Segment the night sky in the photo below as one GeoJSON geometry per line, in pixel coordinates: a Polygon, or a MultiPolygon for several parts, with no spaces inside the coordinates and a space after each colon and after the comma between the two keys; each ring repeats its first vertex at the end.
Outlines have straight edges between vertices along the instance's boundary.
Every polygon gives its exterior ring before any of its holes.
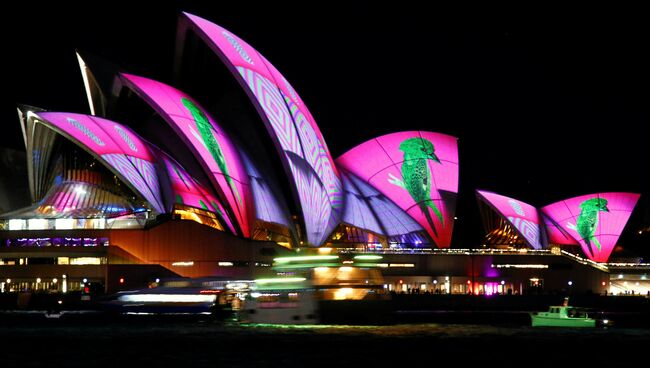
{"type": "Polygon", "coordinates": [[[647,51],[650,26],[639,9],[564,9],[560,11],[524,10],[504,8],[475,9],[470,13],[423,7],[380,8],[372,2],[351,6],[341,2],[324,2],[322,6],[303,7],[305,2],[275,2],[257,10],[250,2],[168,2],[154,10],[122,1],[111,1],[99,8],[85,4],[63,6],[23,3],[16,10],[5,12],[2,23],[4,75],[2,84],[5,97],[0,104],[0,123],[3,127],[0,145],[24,149],[15,107],[18,102],[60,111],[88,112],[86,99],[74,49],[87,50],[117,63],[129,72],[170,82],[178,12],[182,9],[220,24],[253,45],[283,73],[301,95],[317,121],[334,157],[373,137],[395,131],[419,129],[459,136],[460,168],[459,220],[454,233],[454,246],[476,246],[483,234],[473,189],[487,189],[540,207],[568,197],[602,191],[629,191],[643,194],[619,244],[650,259],[650,238],[636,234],[640,227],[650,225],[650,186],[649,163],[650,143],[642,132],[650,121],[650,55],[647,51]]]}

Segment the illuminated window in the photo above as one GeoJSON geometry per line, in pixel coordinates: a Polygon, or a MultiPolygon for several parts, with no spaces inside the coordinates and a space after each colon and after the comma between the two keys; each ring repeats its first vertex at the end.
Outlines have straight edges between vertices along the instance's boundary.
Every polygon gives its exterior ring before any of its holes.
{"type": "Polygon", "coordinates": [[[189,267],[194,265],[194,262],[192,261],[183,261],[181,262],[174,262],[173,261],[172,266],[179,267],[189,267]]]}
{"type": "Polygon", "coordinates": [[[13,219],[9,220],[9,230],[24,230],[26,227],[26,221],[24,220],[16,219],[13,219]]]}
{"type": "Polygon", "coordinates": [[[99,265],[102,263],[100,257],[78,257],[76,258],[71,258],[69,259],[70,263],[68,264],[73,265],[99,265]]]}
{"type": "Polygon", "coordinates": [[[73,229],[75,220],[73,219],[55,219],[55,229],[60,230],[62,230],[73,229]]]}

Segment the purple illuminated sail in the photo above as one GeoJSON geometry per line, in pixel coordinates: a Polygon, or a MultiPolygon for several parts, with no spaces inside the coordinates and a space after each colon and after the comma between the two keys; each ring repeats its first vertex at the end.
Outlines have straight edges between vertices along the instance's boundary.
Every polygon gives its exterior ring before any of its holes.
{"type": "MultiPolygon", "coordinates": [[[[384,235],[391,237],[417,232],[423,232],[424,230],[415,220],[390,200],[367,183],[351,173],[339,168],[339,171],[343,180],[346,197],[343,221],[352,225],[384,235]]],[[[409,244],[408,241],[400,241],[405,244],[409,244]]],[[[410,244],[417,245],[415,242],[410,244]]]]}
{"type": "Polygon", "coordinates": [[[99,159],[137,193],[143,197],[158,213],[164,213],[164,206],[161,198],[160,189],[153,158],[149,150],[139,137],[127,127],[118,123],[97,117],[79,114],[52,112],[41,112],[36,114],[44,124],[77,143],[99,159]]]}
{"type": "Polygon", "coordinates": [[[381,227],[378,220],[374,214],[367,199],[356,187],[352,182],[348,175],[341,171],[340,170],[345,196],[345,206],[342,220],[346,223],[381,235],[385,235],[384,231],[381,227]]]}
{"type": "Polygon", "coordinates": [[[255,215],[257,219],[268,222],[279,224],[290,228],[292,227],[290,222],[286,205],[282,202],[279,196],[275,195],[268,182],[245,154],[241,153],[242,158],[248,174],[255,206],[255,215]]]}

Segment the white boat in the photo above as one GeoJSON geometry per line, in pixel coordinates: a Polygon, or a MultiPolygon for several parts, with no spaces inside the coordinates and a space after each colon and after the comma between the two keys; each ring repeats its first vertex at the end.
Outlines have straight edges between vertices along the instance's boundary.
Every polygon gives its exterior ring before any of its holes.
{"type": "Polygon", "coordinates": [[[255,280],[252,290],[245,300],[240,317],[241,321],[251,323],[292,324],[309,324],[320,323],[323,317],[320,312],[321,302],[328,301],[383,301],[391,298],[384,287],[384,280],[376,263],[383,256],[377,255],[353,255],[341,260],[339,255],[327,254],[329,255],[308,255],[276,258],[274,268],[279,274],[285,274],[285,276],[255,280]]]}
{"type": "Polygon", "coordinates": [[[162,285],[138,290],[122,291],[109,297],[101,303],[105,311],[128,314],[213,314],[218,317],[222,317],[231,311],[235,312],[248,288],[249,281],[215,279],[211,278],[200,278],[196,279],[184,278],[163,280],[162,285]]]}
{"type": "Polygon", "coordinates": [[[573,307],[568,305],[568,297],[562,306],[550,306],[548,312],[537,312],[531,313],[532,326],[535,327],[545,326],[550,327],[595,327],[600,323],[605,326],[609,324],[608,319],[598,320],[590,317],[588,312],[585,309],[573,307]]]}
{"type": "Polygon", "coordinates": [[[318,323],[317,310],[317,302],[315,298],[314,291],[305,278],[294,277],[290,278],[256,279],[256,286],[245,303],[245,307],[240,316],[240,321],[248,323],[281,324],[313,324],[318,323]]]}

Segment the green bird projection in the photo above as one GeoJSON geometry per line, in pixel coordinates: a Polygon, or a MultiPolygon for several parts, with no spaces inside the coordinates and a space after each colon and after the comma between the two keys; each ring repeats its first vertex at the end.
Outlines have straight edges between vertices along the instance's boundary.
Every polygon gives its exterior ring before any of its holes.
{"type": "Polygon", "coordinates": [[[422,138],[410,138],[401,142],[399,148],[404,154],[404,161],[401,167],[401,179],[389,174],[389,182],[406,190],[417,204],[422,212],[436,237],[439,236],[430,213],[429,208],[433,211],[444,226],[444,222],[442,213],[436,206],[431,197],[432,174],[428,162],[429,159],[439,164],[442,164],[435,154],[435,147],[429,140],[422,138]]]}
{"type": "Polygon", "coordinates": [[[190,111],[196,124],[200,137],[196,136],[203,142],[221,171],[229,185],[233,191],[241,206],[241,199],[234,183],[228,172],[228,168],[223,154],[218,142],[214,136],[210,122],[205,114],[194,102],[187,98],[181,98],[181,101],[186,108],[190,111]]]}
{"type": "Polygon", "coordinates": [[[599,212],[609,212],[607,206],[608,202],[607,199],[601,198],[592,198],[582,202],[580,205],[581,212],[577,219],[576,224],[568,223],[567,226],[569,229],[576,230],[581,237],[586,243],[592,254],[593,254],[592,242],[600,252],[601,248],[601,244],[595,237],[595,233],[599,220],[599,212]]]}

